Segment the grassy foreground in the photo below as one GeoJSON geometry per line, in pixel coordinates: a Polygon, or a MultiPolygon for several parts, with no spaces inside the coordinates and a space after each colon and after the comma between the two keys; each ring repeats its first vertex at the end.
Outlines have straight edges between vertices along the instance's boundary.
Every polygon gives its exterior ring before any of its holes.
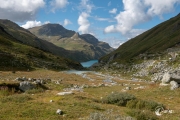
{"type": "Polygon", "coordinates": [[[91,81],[78,75],[72,74],[68,74],[64,72],[59,72],[44,70],[38,70],[34,71],[28,72],[17,71],[16,73],[8,72],[0,72],[0,109],[0,120],[100,120],[104,118],[103,120],[114,120],[118,117],[119,118],[124,119],[128,116],[133,116],[137,119],[151,119],[174,120],[180,120],[180,96],[180,89],[172,91],[167,87],[159,87],[159,83],[136,82],[125,80],[119,80],[119,78],[113,78],[113,81],[117,81],[117,85],[113,86],[97,86],[106,78],[100,77],[96,74],[89,73],[87,76],[93,78],[94,81],[91,81]],[[163,114],[162,116],[155,116],[154,110],[150,110],[140,107],[141,103],[135,105],[135,109],[130,107],[130,102],[128,103],[129,105],[124,105],[111,104],[105,101],[108,95],[116,92],[121,93],[130,94],[136,97],[140,101],[153,101],[159,104],[162,104],[168,109],[174,110],[174,113],[163,114]],[[1,85],[14,84],[18,82],[13,80],[18,77],[51,79],[50,83],[44,84],[49,90],[38,90],[30,91],[23,93],[19,91],[15,91],[14,89],[9,90],[1,85]],[[78,91],[74,91],[72,95],[58,96],[57,93],[62,92],[64,88],[68,88],[74,85],[82,85],[85,84],[89,87],[83,89],[83,92],[78,91]],[[61,115],[56,114],[56,109],[61,109],[64,113],[61,115]],[[127,86],[131,86],[131,90],[127,90],[126,92],[121,91],[127,86]],[[133,89],[140,86],[144,86],[144,89],[133,89]],[[54,83],[60,79],[60,84],[56,84],[54,83]],[[51,99],[54,102],[50,102],[51,99]]]}

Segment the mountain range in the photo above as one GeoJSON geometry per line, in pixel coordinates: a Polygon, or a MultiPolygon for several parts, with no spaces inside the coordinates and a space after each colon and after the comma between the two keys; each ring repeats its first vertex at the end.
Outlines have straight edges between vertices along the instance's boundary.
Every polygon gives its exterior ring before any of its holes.
{"type": "Polygon", "coordinates": [[[101,42],[91,34],[86,34],[78,35],[80,34],[74,31],[65,29],[64,27],[59,24],[45,24],[45,25],[32,28],[31,28],[28,30],[39,38],[45,40],[54,44],[55,45],[65,49],[73,52],[76,51],[77,53],[73,55],[78,56],[77,58],[80,58],[76,61],[86,61],[96,59],[98,59],[103,56],[113,51],[114,49],[109,46],[110,45],[104,42],[101,42]]]}

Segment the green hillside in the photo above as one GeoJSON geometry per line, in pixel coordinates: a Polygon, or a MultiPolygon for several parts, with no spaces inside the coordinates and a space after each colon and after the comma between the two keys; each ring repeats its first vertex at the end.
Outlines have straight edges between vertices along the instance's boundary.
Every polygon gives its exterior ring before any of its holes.
{"type": "Polygon", "coordinates": [[[131,61],[136,57],[141,54],[156,54],[161,53],[169,48],[176,46],[180,43],[180,14],[175,17],[168,20],[156,26],[151,29],[132,39],[128,41],[119,47],[118,49],[111,53],[105,56],[100,59],[101,62],[118,62],[123,63],[131,61]]]}
{"type": "MultiPolygon", "coordinates": [[[[4,29],[0,24],[0,70],[6,71],[7,70],[25,70],[37,68],[51,69],[55,70],[74,69],[81,69],[82,67],[79,63],[71,61],[71,60],[58,56],[52,54],[48,52],[46,52],[38,48],[37,48],[30,46],[27,45],[15,38],[4,30],[4,29]]],[[[23,33],[18,33],[17,31],[17,34],[21,34],[23,33]]]]}

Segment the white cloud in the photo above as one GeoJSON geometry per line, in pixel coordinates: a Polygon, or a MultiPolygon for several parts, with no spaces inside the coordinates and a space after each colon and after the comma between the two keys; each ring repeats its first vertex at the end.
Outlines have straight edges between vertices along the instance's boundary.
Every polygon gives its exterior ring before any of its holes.
{"type": "Polygon", "coordinates": [[[20,26],[26,29],[33,28],[31,27],[41,26],[41,25],[50,23],[51,22],[47,21],[43,23],[40,21],[27,21],[24,25],[20,26]]]}
{"type": "Polygon", "coordinates": [[[64,21],[64,26],[66,26],[70,24],[72,24],[72,22],[70,20],[66,19],[64,21]]]}
{"type": "Polygon", "coordinates": [[[51,11],[54,12],[55,12],[55,10],[64,8],[69,4],[68,0],[52,0],[50,3],[52,8],[51,11]]]}
{"type": "Polygon", "coordinates": [[[114,8],[113,9],[109,11],[109,13],[116,14],[117,10],[118,9],[114,8]]]}
{"type": "Polygon", "coordinates": [[[80,7],[81,10],[88,13],[92,13],[91,12],[93,8],[95,6],[88,1],[90,0],[81,0],[80,7]]]}
{"type": "Polygon", "coordinates": [[[155,15],[161,15],[165,13],[172,12],[170,11],[174,10],[174,6],[176,3],[180,3],[180,0],[143,0],[145,1],[145,5],[149,6],[150,8],[148,10],[148,14],[152,16],[155,15]]]}
{"type": "Polygon", "coordinates": [[[96,16],[95,15],[94,19],[100,21],[106,21],[111,22],[115,22],[115,21],[109,18],[103,18],[96,16]]]}
{"type": "Polygon", "coordinates": [[[117,20],[117,24],[108,26],[104,30],[105,33],[119,32],[124,35],[134,36],[136,32],[142,33],[140,32],[143,30],[140,30],[134,29],[134,26],[147,21],[151,19],[155,16],[160,16],[164,14],[173,10],[174,6],[176,3],[180,3],[180,0],[165,0],[161,1],[153,0],[123,0],[124,10],[125,11],[121,11],[115,18],[117,20]]]}
{"type": "Polygon", "coordinates": [[[80,5],[79,7],[81,11],[85,11],[83,12],[79,15],[78,22],[79,26],[78,31],[82,33],[83,34],[87,33],[92,34],[92,31],[91,33],[89,29],[90,27],[90,23],[88,19],[90,16],[90,14],[92,10],[94,7],[95,6],[91,3],[90,2],[89,0],[81,0],[80,5]]]}
{"type": "Polygon", "coordinates": [[[106,42],[107,43],[112,47],[116,49],[117,48],[125,42],[124,40],[121,40],[117,37],[107,37],[103,39],[100,40],[106,42]]]}
{"type": "Polygon", "coordinates": [[[111,6],[111,0],[108,4],[108,6],[111,6]]]}
{"type": "Polygon", "coordinates": [[[108,33],[117,32],[117,31],[114,25],[113,25],[106,27],[104,30],[105,33],[108,33]]]}
{"type": "Polygon", "coordinates": [[[0,0],[0,19],[7,19],[18,22],[23,22],[27,20],[34,19],[36,14],[39,9],[45,6],[45,4],[44,0],[0,0]]]}
{"type": "Polygon", "coordinates": [[[78,31],[82,33],[82,34],[89,33],[89,30],[90,24],[88,20],[89,14],[84,12],[82,12],[78,19],[78,23],[80,26],[78,29],[78,31]]]}
{"type": "Polygon", "coordinates": [[[132,29],[124,35],[127,37],[129,38],[127,39],[135,38],[133,37],[137,36],[146,31],[145,29],[132,29]]]}

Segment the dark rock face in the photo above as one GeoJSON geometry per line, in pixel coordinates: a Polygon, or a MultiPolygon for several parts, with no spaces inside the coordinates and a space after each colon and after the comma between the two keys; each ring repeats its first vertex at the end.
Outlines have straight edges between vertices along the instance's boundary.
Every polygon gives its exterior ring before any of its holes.
{"type": "Polygon", "coordinates": [[[36,88],[36,86],[31,83],[27,81],[22,81],[24,82],[20,82],[20,84],[19,89],[25,92],[25,91],[30,90],[36,88]]]}
{"type": "Polygon", "coordinates": [[[68,30],[66,29],[62,26],[58,24],[45,24],[47,25],[43,25],[42,28],[40,28],[38,32],[40,35],[55,36],[61,35],[63,37],[70,37],[74,35],[76,33],[74,31],[68,30]]]}

